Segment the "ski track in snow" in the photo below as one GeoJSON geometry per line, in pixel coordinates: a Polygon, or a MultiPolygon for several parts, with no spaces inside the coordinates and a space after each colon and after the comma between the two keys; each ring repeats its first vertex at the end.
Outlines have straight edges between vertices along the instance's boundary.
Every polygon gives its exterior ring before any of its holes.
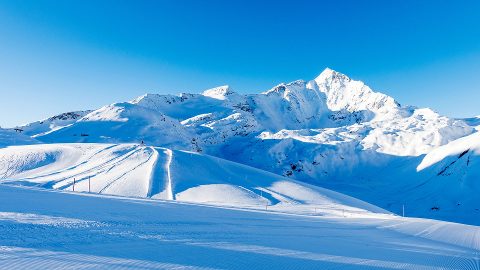
{"type": "Polygon", "coordinates": [[[166,173],[167,177],[167,183],[166,187],[167,187],[168,200],[173,200],[175,199],[173,191],[173,186],[171,174],[171,166],[173,155],[173,153],[171,149],[166,149],[165,152],[167,155],[167,160],[165,166],[166,173]]]}
{"type": "Polygon", "coordinates": [[[157,165],[159,158],[159,154],[157,150],[155,148],[151,147],[151,148],[153,152],[153,157],[154,161],[150,171],[149,182],[149,187],[147,197],[151,197],[158,192],[159,189],[155,186],[156,182],[155,180],[156,176],[155,173],[155,169],[157,165]]]}
{"type": "Polygon", "coordinates": [[[19,270],[30,269],[37,269],[41,270],[50,269],[110,269],[114,270],[131,269],[145,269],[143,270],[154,269],[203,270],[214,270],[214,268],[192,266],[177,264],[143,260],[126,259],[113,257],[99,256],[85,254],[54,251],[38,249],[24,248],[4,246],[0,246],[0,267],[3,269],[19,270]]]}
{"type": "MultiPolygon", "coordinates": [[[[153,155],[154,154],[150,154],[147,160],[144,161],[135,166],[134,168],[130,170],[125,172],[121,175],[112,181],[102,189],[98,192],[100,193],[102,193],[106,190],[116,182],[123,178],[127,174],[132,172],[139,167],[149,162],[153,155]]],[[[116,165],[114,164],[109,170],[113,169],[116,165]]],[[[127,158],[129,157],[125,157],[125,159],[127,158]]]]}
{"type": "MultiPolygon", "coordinates": [[[[127,160],[136,153],[137,153],[143,149],[133,149],[125,154],[119,155],[105,161],[98,165],[86,170],[77,173],[71,174],[68,177],[60,178],[58,182],[60,182],[71,179],[76,178],[76,182],[77,184],[89,178],[89,175],[82,178],[77,178],[78,176],[92,173],[94,175],[100,173],[107,173],[114,169],[118,167],[121,162],[127,160]]],[[[107,150],[112,147],[106,147],[106,148],[98,152],[91,157],[86,161],[65,170],[62,170],[62,172],[68,171],[72,171],[80,166],[86,164],[90,160],[94,158],[96,154],[107,150]]],[[[100,192],[101,193],[107,189],[112,184],[133,170],[125,172],[120,176],[110,181],[100,192]]],[[[63,185],[56,187],[62,189],[66,189],[73,186],[73,180],[63,185]]],[[[137,167],[148,162],[148,158],[147,160],[136,166],[137,167]]],[[[43,174],[42,177],[45,177],[43,174]]],[[[52,175],[45,175],[50,176],[52,175]]]]}
{"type": "MultiPolygon", "coordinates": [[[[52,176],[63,173],[67,171],[72,171],[81,166],[86,164],[87,163],[89,159],[93,159],[94,158],[98,155],[106,151],[116,147],[119,145],[118,144],[114,145],[111,145],[103,148],[97,151],[90,156],[90,158],[77,164],[71,166],[51,173],[41,175],[47,177],[52,176]]],[[[83,171],[85,172],[96,171],[94,170],[100,169],[110,162],[111,162],[116,159],[121,158],[121,156],[116,156],[109,160],[104,163],[101,164],[96,167],[94,167],[89,170],[83,171]]],[[[25,179],[32,179],[32,177],[25,177],[25,179]]]]}

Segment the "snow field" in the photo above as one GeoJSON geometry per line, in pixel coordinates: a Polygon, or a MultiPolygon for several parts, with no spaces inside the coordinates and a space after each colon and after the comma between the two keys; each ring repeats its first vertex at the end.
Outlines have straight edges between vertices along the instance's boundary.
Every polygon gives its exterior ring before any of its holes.
{"type": "Polygon", "coordinates": [[[479,227],[437,221],[396,217],[384,218],[339,218],[296,215],[245,209],[231,209],[178,202],[114,197],[100,194],[70,193],[63,191],[0,185],[0,269],[79,269],[83,268],[108,269],[410,269],[414,270],[423,269],[480,269],[479,227]]]}

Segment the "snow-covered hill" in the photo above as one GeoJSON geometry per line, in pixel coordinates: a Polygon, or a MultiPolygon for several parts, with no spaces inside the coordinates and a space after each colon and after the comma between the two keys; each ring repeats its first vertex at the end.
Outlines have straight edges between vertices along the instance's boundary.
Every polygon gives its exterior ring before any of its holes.
{"type": "Polygon", "coordinates": [[[425,195],[435,199],[436,203],[435,208],[435,212],[442,212],[442,210],[448,209],[452,212],[456,212],[459,217],[459,221],[465,221],[468,223],[479,224],[480,216],[480,197],[475,195],[479,193],[480,189],[480,131],[473,134],[456,140],[437,148],[426,155],[418,166],[417,171],[424,176],[422,185],[431,187],[425,195]]]}
{"type": "Polygon", "coordinates": [[[139,143],[144,141],[150,144],[168,146],[173,145],[180,148],[191,149],[195,148],[195,143],[194,136],[176,120],[142,106],[124,102],[113,104],[106,106],[87,114],[76,122],[72,124],[45,134],[37,135],[38,140],[51,143],[60,142],[105,142],[109,143],[126,142],[130,142],[139,143]]]}
{"type": "Polygon", "coordinates": [[[160,199],[263,209],[268,206],[272,210],[301,212],[305,211],[309,213],[320,212],[341,214],[342,211],[371,212],[386,213],[384,210],[347,196],[233,162],[192,152],[178,151],[162,148],[131,144],[57,144],[9,147],[0,150],[0,178],[4,183],[33,185],[43,187],[74,191],[134,197],[160,199]]]}
{"type": "Polygon", "coordinates": [[[23,126],[16,127],[16,129],[26,135],[34,137],[45,134],[69,125],[75,122],[92,111],[88,110],[86,111],[77,111],[64,113],[54,116],[48,118],[40,121],[33,122],[23,126]]]}
{"type": "Polygon", "coordinates": [[[453,119],[440,115],[431,109],[402,106],[390,96],[374,91],[362,82],[330,69],[326,70],[310,82],[301,80],[279,85],[267,91],[256,94],[239,94],[226,85],[207,90],[200,94],[161,95],[157,94],[146,94],[131,101],[108,105],[69,122],[67,126],[51,129],[47,132],[36,133],[35,139],[47,143],[144,143],[149,146],[194,151],[243,164],[280,175],[336,190],[362,199],[397,213],[401,212],[402,205],[406,205],[411,215],[440,218],[448,220],[478,223],[473,217],[465,221],[465,216],[476,217],[476,199],[470,200],[459,212],[456,201],[461,197],[472,197],[478,190],[476,186],[471,189],[461,188],[462,182],[438,184],[434,182],[424,183],[430,176],[427,172],[415,170],[425,155],[441,146],[476,132],[477,118],[465,119],[453,119]],[[451,199],[442,202],[440,195],[425,195],[435,191],[449,193],[449,189],[462,191],[453,193],[451,199]],[[410,205],[415,205],[415,210],[410,209],[410,205]]]}

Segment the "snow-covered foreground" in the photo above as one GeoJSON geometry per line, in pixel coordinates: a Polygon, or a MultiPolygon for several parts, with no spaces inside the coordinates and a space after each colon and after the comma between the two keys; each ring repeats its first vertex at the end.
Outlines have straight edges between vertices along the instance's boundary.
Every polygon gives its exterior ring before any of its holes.
{"type": "Polygon", "coordinates": [[[168,201],[126,198],[23,187],[0,185],[0,269],[7,269],[180,269],[480,269],[480,231],[479,227],[437,221],[380,215],[381,218],[349,218],[317,216],[306,216],[245,209],[231,209],[168,201]]]}

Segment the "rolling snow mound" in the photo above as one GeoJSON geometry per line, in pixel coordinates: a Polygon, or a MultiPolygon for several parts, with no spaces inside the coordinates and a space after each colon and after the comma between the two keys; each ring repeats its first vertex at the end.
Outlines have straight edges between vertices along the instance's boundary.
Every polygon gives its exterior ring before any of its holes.
{"type": "Polygon", "coordinates": [[[313,213],[317,211],[332,214],[348,211],[360,214],[368,214],[368,212],[387,213],[386,211],[353,198],[328,190],[306,184],[240,164],[214,157],[191,152],[133,144],[56,144],[8,147],[0,150],[0,177],[4,183],[28,185],[80,192],[169,200],[252,208],[269,208],[285,211],[304,212],[308,207],[308,212],[313,213]]]}

